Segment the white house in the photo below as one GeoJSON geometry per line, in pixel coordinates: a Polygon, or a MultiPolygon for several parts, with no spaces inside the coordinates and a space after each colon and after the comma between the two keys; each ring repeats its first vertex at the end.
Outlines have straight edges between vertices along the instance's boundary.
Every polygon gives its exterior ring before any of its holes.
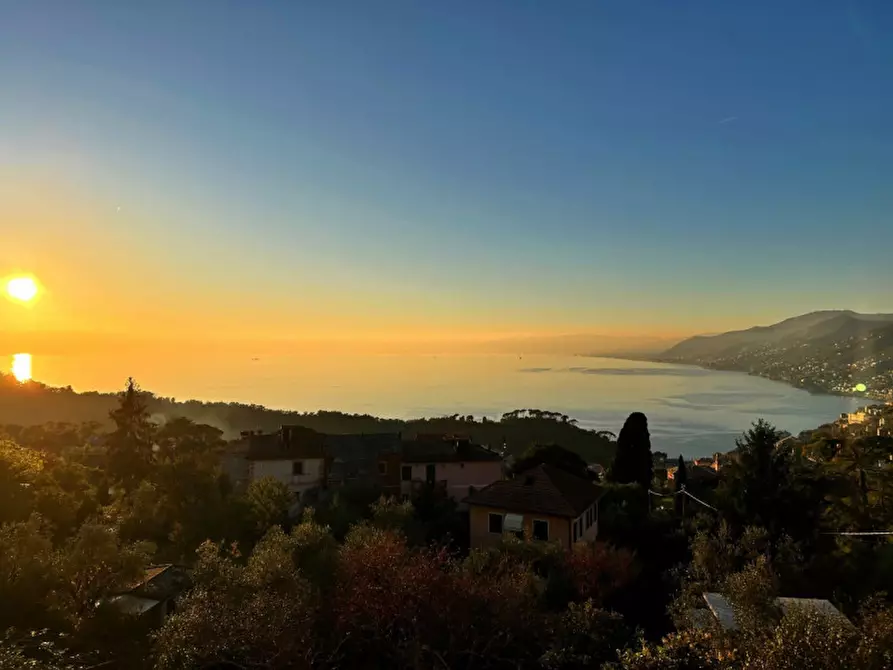
{"type": "Polygon", "coordinates": [[[312,430],[298,426],[283,426],[278,433],[251,435],[247,456],[250,482],[269,477],[284,483],[300,499],[308,490],[323,486],[326,481],[326,460],[323,446],[324,436],[312,430]]]}

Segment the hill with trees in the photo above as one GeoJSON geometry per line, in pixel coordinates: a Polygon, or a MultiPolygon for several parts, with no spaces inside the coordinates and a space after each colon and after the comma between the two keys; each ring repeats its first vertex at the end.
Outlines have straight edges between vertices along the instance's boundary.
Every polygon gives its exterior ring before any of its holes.
{"type": "Polygon", "coordinates": [[[716,369],[741,371],[785,382],[811,391],[845,393],[866,393],[873,397],[884,397],[893,392],[893,314],[861,314],[850,311],[822,311],[795,317],[770,326],[762,326],[710,336],[696,336],[673,346],[655,359],[662,362],[693,364],[716,369]]]}
{"type": "MultiPolygon", "coordinates": [[[[575,419],[564,414],[538,409],[520,409],[505,413],[498,419],[455,414],[450,416],[420,418],[408,420],[382,418],[364,414],[351,414],[335,411],[300,412],[270,409],[259,405],[189,400],[185,401],[162,397],[143,391],[140,400],[153,420],[163,423],[179,417],[218,428],[225,438],[233,439],[246,430],[276,431],[283,425],[299,425],[327,434],[402,433],[408,438],[425,433],[466,435],[475,442],[516,455],[535,445],[558,444],[578,454],[588,463],[609,464],[613,458],[615,447],[612,433],[581,428],[575,419]]],[[[36,382],[20,383],[8,375],[0,375],[0,425],[8,426],[7,430],[21,434],[27,427],[54,424],[61,433],[76,433],[82,445],[82,430],[95,430],[110,426],[110,413],[118,407],[118,395],[113,393],[75,392],[69,387],[55,388],[36,382]]]]}

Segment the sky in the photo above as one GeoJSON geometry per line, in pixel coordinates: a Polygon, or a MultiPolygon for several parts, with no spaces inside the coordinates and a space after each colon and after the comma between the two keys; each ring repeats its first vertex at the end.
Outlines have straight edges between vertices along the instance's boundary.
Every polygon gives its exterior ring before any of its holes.
{"type": "Polygon", "coordinates": [[[593,333],[615,338],[668,338],[759,325],[821,308],[893,313],[893,187],[893,5],[885,0],[702,1],[423,2],[406,0],[372,2],[66,1],[0,2],[0,277],[32,273],[43,285],[39,301],[27,307],[0,300],[3,336],[51,348],[164,339],[269,342],[481,341],[593,333]]]}

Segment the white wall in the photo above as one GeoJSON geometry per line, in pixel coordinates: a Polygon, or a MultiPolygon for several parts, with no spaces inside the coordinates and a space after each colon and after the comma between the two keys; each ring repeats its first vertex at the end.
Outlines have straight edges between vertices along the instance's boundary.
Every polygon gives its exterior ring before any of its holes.
{"type": "Polygon", "coordinates": [[[324,459],[291,459],[287,460],[268,460],[252,461],[251,476],[252,481],[266,477],[271,477],[285,484],[295,493],[302,494],[309,489],[320,485],[324,470],[324,459]],[[304,475],[292,475],[292,464],[297,461],[303,461],[304,475]]]}

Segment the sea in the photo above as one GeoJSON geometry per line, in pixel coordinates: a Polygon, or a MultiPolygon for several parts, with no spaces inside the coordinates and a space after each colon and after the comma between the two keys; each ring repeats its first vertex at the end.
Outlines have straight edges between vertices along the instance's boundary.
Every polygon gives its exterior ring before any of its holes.
{"type": "Polygon", "coordinates": [[[639,410],[647,415],[654,449],[691,458],[733,449],[737,438],[759,417],[792,434],[829,422],[864,403],[855,398],[812,394],[780,383],[740,373],[716,371],[687,366],[576,356],[463,355],[373,355],[229,356],[222,355],[158,356],[142,353],[138,356],[31,356],[29,362],[33,378],[54,386],[70,386],[79,391],[112,391],[121,389],[130,375],[144,388],[164,397],[259,404],[273,408],[305,411],[328,410],[401,418],[458,414],[495,418],[512,409],[541,409],[567,414],[585,427],[617,433],[630,413],[639,410]]]}

